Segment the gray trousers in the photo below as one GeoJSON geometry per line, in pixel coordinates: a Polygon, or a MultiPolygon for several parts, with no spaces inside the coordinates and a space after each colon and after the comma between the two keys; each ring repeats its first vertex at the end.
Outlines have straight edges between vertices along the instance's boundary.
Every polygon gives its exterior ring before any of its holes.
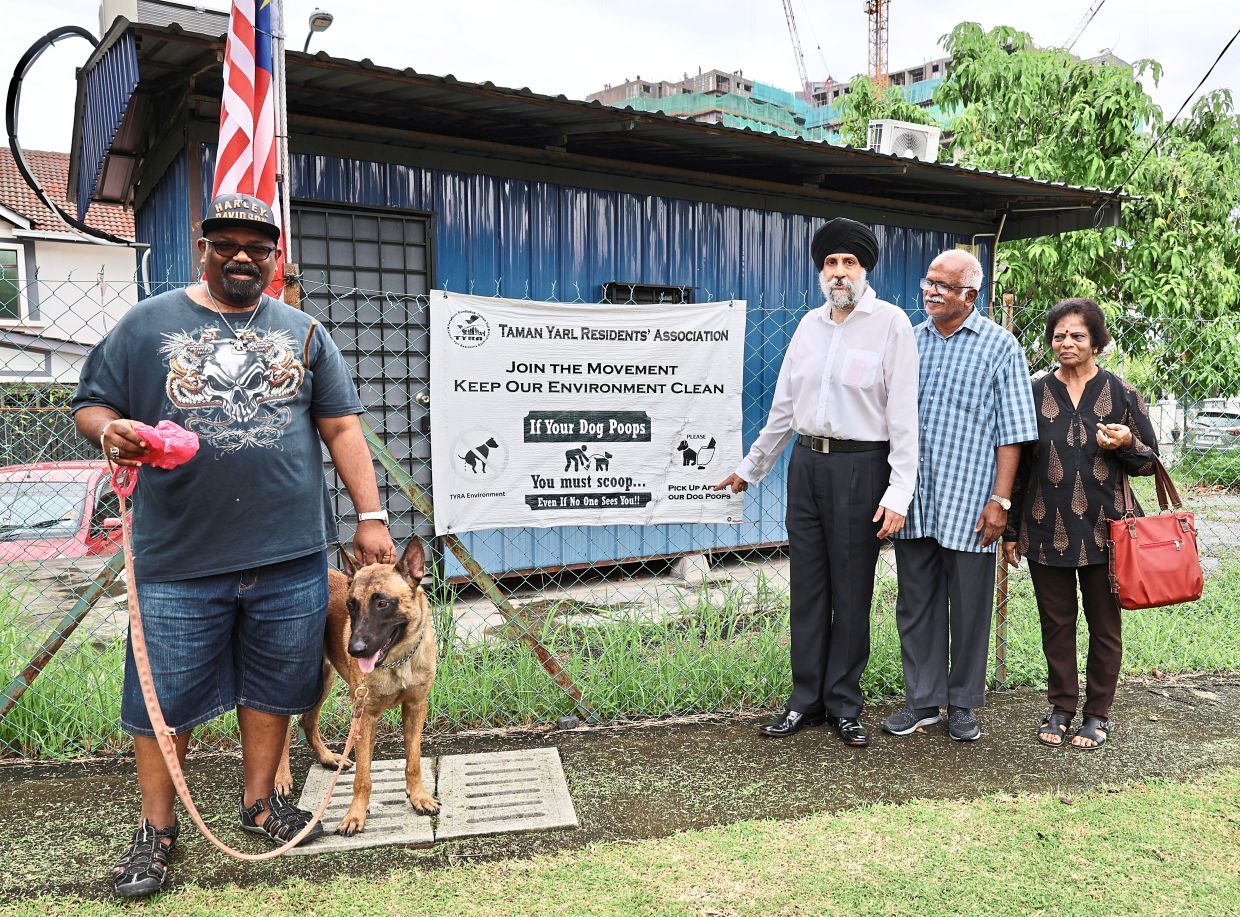
{"type": "Polygon", "coordinates": [[[872,519],[889,481],[888,451],[822,454],[797,444],[789,463],[786,523],[790,552],[790,620],[793,687],[787,708],[806,714],[827,713],[834,716],[858,717],[863,710],[859,681],[869,656],[870,617],[875,571],[880,545],[876,536],[879,526],[872,519]]]}
{"type": "Polygon", "coordinates": [[[993,548],[982,553],[956,551],[943,547],[933,538],[895,540],[899,590],[895,616],[900,636],[907,705],[915,709],[946,705],[970,708],[983,707],[989,654],[989,639],[995,581],[996,557],[993,548]]]}

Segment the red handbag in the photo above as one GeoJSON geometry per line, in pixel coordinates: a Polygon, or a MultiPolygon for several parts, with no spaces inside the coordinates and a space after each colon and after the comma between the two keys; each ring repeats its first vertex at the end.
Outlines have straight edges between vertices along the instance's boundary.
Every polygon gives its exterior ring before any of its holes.
{"type": "Polygon", "coordinates": [[[1194,514],[1183,510],[1181,499],[1173,482],[1161,462],[1155,457],[1155,482],[1160,515],[1136,517],[1136,504],[1127,474],[1122,475],[1124,514],[1120,519],[1110,520],[1109,569],[1111,589],[1119,605],[1125,609],[1143,609],[1194,601],[1202,597],[1203,575],[1199,559],[1194,514]]]}

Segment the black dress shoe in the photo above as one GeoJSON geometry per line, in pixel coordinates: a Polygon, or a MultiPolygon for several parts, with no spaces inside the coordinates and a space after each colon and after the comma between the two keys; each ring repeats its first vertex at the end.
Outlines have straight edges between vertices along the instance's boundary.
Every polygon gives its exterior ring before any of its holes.
{"type": "Polygon", "coordinates": [[[841,741],[848,746],[863,747],[868,745],[870,740],[867,732],[856,717],[838,717],[832,716],[827,718],[830,724],[837,732],[841,741]]]}
{"type": "Polygon", "coordinates": [[[777,719],[758,727],[761,734],[770,737],[787,737],[804,728],[823,724],[826,720],[825,714],[821,713],[805,715],[789,709],[777,719]]]}

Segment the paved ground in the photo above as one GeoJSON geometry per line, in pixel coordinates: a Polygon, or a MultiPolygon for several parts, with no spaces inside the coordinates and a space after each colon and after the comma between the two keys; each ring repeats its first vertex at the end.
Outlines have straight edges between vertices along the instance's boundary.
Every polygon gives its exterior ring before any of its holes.
{"type": "MultiPolygon", "coordinates": [[[[1032,735],[1045,709],[1041,695],[1023,691],[996,693],[983,713],[985,737],[973,745],[950,742],[941,728],[901,740],[880,735],[869,749],[846,749],[824,728],[809,729],[785,741],[758,737],[753,718],[636,727],[464,737],[428,742],[425,752],[430,755],[558,746],[581,825],[578,829],[462,839],[424,849],[392,847],[244,865],[220,856],[188,822],[172,866],[174,883],[269,885],[297,875],[309,879],[341,873],[382,876],[393,868],[434,868],[468,859],[522,857],[599,842],[659,837],[678,831],[752,818],[792,818],[867,804],[925,797],[966,798],[998,792],[1055,792],[1068,795],[1131,779],[1156,777],[1183,779],[1240,761],[1240,675],[1130,682],[1121,686],[1114,713],[1119,726],[1110,745],[1093,753],[1039,746],[1032,735]]],[[[127,837],[137,806],[130,765],[0,766],[0,898],[43,892],[65,892],[107,899],[106,874],[127,837]]],[[[212,826],[231,844],[258,850],[258,841],[234,828],[240,766],[236,755],[196,758],[190,768],[190,783],[212,826]]],[[[895,705],[879,704],[864,717],[873,728],[895,705]]],[[[310,765],[303,748],[294,770],[300,778],[310,765]]],[[[399,757],[402,751],[393,747],[379,757],[399,757]]]]}

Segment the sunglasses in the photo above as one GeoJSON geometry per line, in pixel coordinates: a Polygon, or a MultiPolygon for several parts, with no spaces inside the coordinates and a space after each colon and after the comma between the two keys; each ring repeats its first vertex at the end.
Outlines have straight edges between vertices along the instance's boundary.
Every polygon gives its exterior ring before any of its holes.
{"type": "Polygon", "coordinates": [[[234,258],[243,248],[251,261],[258,262],[266,261],[278,247],[258,244],[243,245],[237,242],[224,240],[218,241],[203,237],[202,241],[209,245],[221,257],[227,259],[234,258]]]}

